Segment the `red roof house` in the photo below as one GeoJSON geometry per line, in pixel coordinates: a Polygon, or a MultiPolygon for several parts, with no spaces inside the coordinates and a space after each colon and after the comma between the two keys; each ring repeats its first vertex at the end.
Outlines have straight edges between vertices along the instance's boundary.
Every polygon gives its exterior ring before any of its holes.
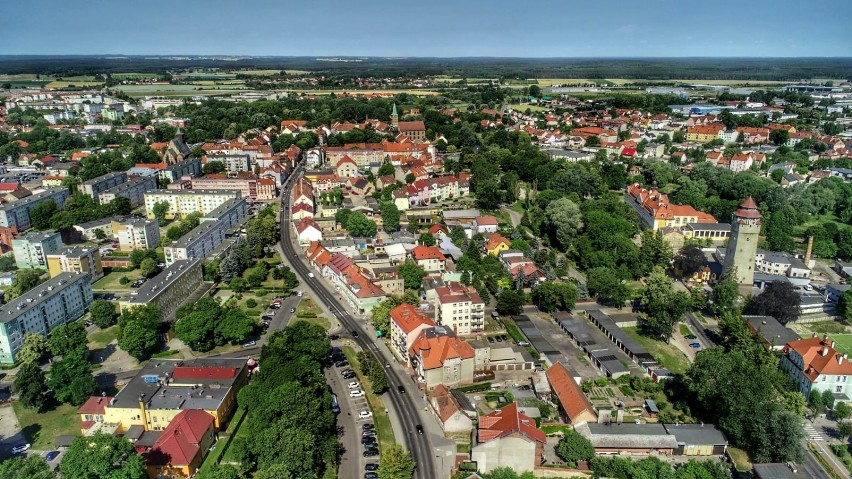
{"type": "Polygon", "coordinates": [[[194,475],[214,441],[214,417],[205,411],[199,410],[184,410],[176,415],[153,445],[146,458],[149,474],[154,477],[189,477],[194,475]]]}

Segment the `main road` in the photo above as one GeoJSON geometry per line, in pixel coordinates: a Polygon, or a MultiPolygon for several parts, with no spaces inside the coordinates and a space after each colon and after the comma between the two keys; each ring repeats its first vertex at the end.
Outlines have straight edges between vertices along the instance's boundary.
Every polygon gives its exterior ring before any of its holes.
{"type": "MultiPolygon", "coordinates": [[[[302,257],[301,252],[297,252],[292,242],[292,226],[290,222],[290,197],[294,183],[300,177],[302,165],[298,165],[285,183],[281,201],[281,247],[288,261],[303,285],[309,288],[327,307],[341,323],[361,349],[373,355],[380,364],[389,365],[393,358],[386,358],[373,341],[370,334],[364,330],[356,319],[352,317],[335,296],[327,291],[318,278],[310,277],[311,272],[302,257]]],[[[409,380],[392,367],[386,367],[385,371],[388,377],[389,389],[384,396],[385,401],[390,401],[403,429],[401,437],[405,440],[407,448],[411,453],[416,465],[414,477],[420,479],[434,479],[441,474],[436,474],[435,459],[427,435],[416,435],[416,425],[420,424],[418,406],[415,405],[414,396],[419,389],[409,380]],[[398,393],[398,386],[402,386],[410,393],[398,393]]],[[[350,471],[359,476],[363,471],[350,471]]]]}

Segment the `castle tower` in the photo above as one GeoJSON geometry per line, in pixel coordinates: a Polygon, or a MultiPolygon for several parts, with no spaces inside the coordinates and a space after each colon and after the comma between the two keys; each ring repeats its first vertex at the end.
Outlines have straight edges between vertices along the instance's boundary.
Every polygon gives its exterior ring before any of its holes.
{"type": "Polygon", "coordinates": [[[396,104],[394,102],[391,117],[391,124],[394,129],[398,129],[399,121],[396,104]]]}
{"type": "Polygon", "coordinates": [[[750,197],[732,214],[731,234],[726,251],[724,262],[724,272],[726,273],[732,268],[736,269],[735,277],[740,289],[740,293],[744,295],[750,293],[753,285],[754,277],[755,260],[761,226],[761,217],[754,199],[750,197]]]}

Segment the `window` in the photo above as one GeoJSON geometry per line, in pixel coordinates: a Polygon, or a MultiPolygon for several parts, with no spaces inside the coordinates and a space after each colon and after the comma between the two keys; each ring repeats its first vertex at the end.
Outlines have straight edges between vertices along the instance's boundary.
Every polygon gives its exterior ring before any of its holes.
{"type": "Polygon", "coordinates": [[[841,393],[842,391],[842,385],[837,385],[835,391],[837,393],[841,393]]]}

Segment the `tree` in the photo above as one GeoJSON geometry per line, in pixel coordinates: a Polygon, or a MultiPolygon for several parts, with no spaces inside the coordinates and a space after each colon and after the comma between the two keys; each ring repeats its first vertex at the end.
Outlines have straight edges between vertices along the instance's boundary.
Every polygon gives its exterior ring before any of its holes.
{"type": "Polygon", "coordinates": [[[221,319],[217,322],[215,330],[217,340],[217,344],[222,343],[229,342],[233,344],[237,344],[246,340],[254,333],[255,327],[255,323],[245,312],[238,308],[233,307],[224,311],[221,319]]]}
{"type": "Polygon", "coordinates": [[[404,280],[404,287],[407,289],[419,289],[422,284],[422,279],[425,275],[424,269],[420,267],[412,261],[407,261],[398,267],[398,273],[404,280]]]}
{"type": "Polygon", "coordinates": [[[844,444],[851,435],[852,437],[852,422],[840,422],[837,427],[838,434],[839,434],[844,444]]]}
{"type": "Polygon", "coordinates": [[[694,246],[685,246],[680,251],[677,256],[675,256],[673,265],[674,270],[678,277],[684,280],[691,278],[694,274],[700,272],[706,266],[707,262],[705,255],[700,249],[694,246]]]}
{"type": "Polygon", "coordinates": [[[795,290],[791,283],[784,281],[773,281],[766,286],[763,292],[753,299],[749,306],[749,310],[754,314],[759,315],[768,315],[773,317],[783,324],[785,324],[797,318],[800,314],[800,309],[801,297],[795,290]]]}
{"type": "Polygon", "coordinates": [[[38,365],[34,362],[25,362],[19,369],[16,375],[14,386],[19,395],[20,400],[23,405],[28,408],[34,409],[40,412],[44,410],[47,405],[48,398],[47,396],[48,388],[44,373],[38,365]]]}
{"type": "Polygon", "coordinates": [[[226,170],[226,165],[221,161],[216,160],[212,161],[209,161],[203,166],[202,170],[205,175],[214,174],[224,173],[226,170]]]}
{"type": "Polygon", "coordinates": [[[583,225],[581,212],[577,204],[566,198],[561,198],[550,203],[545,210],[545,216],[548,226],[553,238],[564,250],[567,250],[576,234],[583,225]]]}
{"type": "Polygon", "coordinates": [[[129,258],[131,262],[135,268],[139,268],[144,260],[148,258],[155,260],[159,259],[156,253],[156,250],[152,249],[135,249],[130,252],[129,258]]]}
{"type": "Polygon", "coordinates": [[[609,302],[621,308],[630,297],[631,293],[629,286],[622,282],[614,270],[604,267],[597,267],[587,271],[587,286],[589,293],[597,297],[598,300],[605,303],[609,302]]]}
{"type": "Polygon", "coordinates": [[[51,219],[58,210],[56,203],[52,200],[45,200],[36,205],[30,212],[31,221],[33,228],[40,229],[49,229],[51,219]]]}
{"type": "Polygon", "coordinates": [[[832,414],[834,418],[838,421],[843,421],[851,416],[852,416],[852,408],[845,402],[837,402],[832,410],[832,414]]]}
{"type": "Polygon", "coordinates": [[[71,353],[77,353],[84,354],[87,348],[87,333],[83,325],[77,322],[74,322],[54,328],[47,342],[47,345],[51,353],[55,356],[64,356],[71,353]]]}
{"type": "Polygon", "coordinates": [[[215,345],[214,331],[216,318],[218,311],[211,312],[205,311],[195,311],[183,317],[174,324],[174,330],[177,337],[194,351],[206,352],[212,349],[215,345]]]}
{"type": "Polygon", "coordinates": [[[847,324],[852,323],[852,289],[842,292],[835,308],[837,313],[840,317],[842,322],[847,324]]]}
{"type": "Polygon", "coordinates": [[[242,277],[238,276],[231,279],[228,283],[229,288],[236,293],[242,293],[247,289],[248,285],[247,280],[242,277]]]}
{"type": "Polygon", "coordinates": [[[589,147],[599,147],[601,143],[600,138],[597,136],[594,135],[587,137],[584,146],[589,147]]]}
{"type": "Polygon", "coordinates": [[[381,216],[383,223],[383,229],[387,232],[393,232],[399,230],[401,213],[395,203],[389,201],[387,202],[383,202],[380,207],[381,216]]]}
{"type": "Polygon", "coordinates": [[[38,455],[24,456],[15,456],[0,463],[0,477],[7,479],[56,479],[56,475],[50,468],[44,458],[38,455]]]}
{"type": "Polygon", "coordinates": [[[170,208],[170,203],[165,201],[161,201],[154,204],[152,208],[152,213],[157,221],[162,226],[165,221],[166,216],[170,208]]]}
{"type": "Polygon", "coordinates": [[[712,308],[715,314],[720,316],[727,311],[733,311],[736,307],[736,302],[739,297],[739,288],[732,270],[725,273],[719,282],[714,286],[711,294],[712,308]]]}
{"type": "Polygon", "coordinates": [[[78,406],[84,403],[88,398],[94,394],[97,388],[97,384],[92,374],[92,365],[84,358],[82,353],[75,352],[66,355],[60,360],[56,361],[52,364],[47,384],[51,389],[58,401],[78,406]]]}
{"type": "Polygon", "coordinates": [[[348,220],[353,211],[348,209],[340,208],[335,214],[335,219],[337,223],[344,227],[345,227],[348,222],[348,220]]]}
{"type": "Polygon", "coordinates": [[[420,234],[418,241],[419,244],[425,246],[436,246],[436,239],[430,232],[425,232],[420,234]]]}
{"type": "Polygon", "coordinates": [[[394,166],[389,162],[384,162],[379,168],[377,172],[377,176],[383,176],[394,175],[395,171],[394,166]]]}
{"type": "Polygon", "coordinates": [[[524,301],[522,295],[516,291],[511,289],[505,289],[498,294],[497,297],[496,309],[500,315],[516,315],[521,313],[524,301]]]}
{"type": "Polygon", "coordinates": [[[416,176],[412,173],[409,173],[405,175],[405,180],[406,184],[411,184],[416,180],[416,176]]]}
{"type": "Polygon", "coordinates": [[[574,468],[579,461],[590,461],[595,455],[594,448],[590,441],[578,433],[572,430],[567,430],[556,447],[556,454],[571,465],[574,468]]]}
{"type": "Polygon", "coordinates": [[[537,98],[541,97],[542,93],[542,91],[539,85],[535,84],[531,85],[528,90],[528,94],[533,97],[537,98]]]}
{"type": "Polygon", "coordinates": [[[551,312],[559,309],[569,311],[573,308],[579,296],[576,286],[571,283],[556,283],[547,281],[539,284],[534,287],[532,291],[532,299],[541,310],[547,312],[551,312]]]}
{"type": "Polygon", "coordinates": [[[135,307],[124,312],[119,318],[120,331],[118,341],[118,346],[136,359],[141,360],[147,358],[156,349],[158,342],[158,330],[162,315],[159,307],[149,304],[144,306],[135,307]]]}
{"type": "Polygon", "coordinates": [[[35,287],[42,282],[41,276],[42,270],[26,269],[17,270],[17,273],[11,285],[6,291],[5,298],[7,302],[27,292],[35,287]]]}
{"type": "Polygon", "coordinates": [[[21,347],[15,356],[15,359],[21,363],[35,362],[37,363],[48,349],[45,339],[41,334],[35,333],[26,333],[24,335],[21,347]]]}
{"type": "Polygon", "coordinates": [[[347,220],[346,228],[352,237],[375,237],[377,230],[376,223],[368,218],[362,213],[359,211],[355,211],[350,214],[347,220]]]}
{"type": "Polygon", "coordinates": [[[401,446],[395,444],[386,449],[380,457],[380,462],[378,472],[380,477],[384,479],[410,479],[414,471],[415,463],[411,456],[410,452],[406,450],[401,446]]]}
{"type": "Polygon", "coordinates": [[[682,292],[675,292],[672,287],[672,281],[666,274],[662,267],[656,265],[646,281],[646,285],[640,295],[640,303],[648,314],[647,320],[649,325],[661,336],[663,340],[668,341],[672,333],[675,324],[681,320],[683,314],[688,311],[691,303],[689,294],[682,292]]]}
{"type": "Polygon", "coordinates": [[[789,139],[789,133],[787,130],[779,129],[775,129],[769,132],[769,141],[776,145],[782,145],[786,143],[789,139]]]}
{"type": "Polygon", "coordinates": [[[155,275],[158,271],[157,261],[150,258],[145,258],[147,259],[143,260],[140,266],[140,271],[144,277],[149,278],[155,275]]]}
{"type": "Polygon", "coordinates": [[[120,436],[114,436],[101,433],[97,433],[91,436],[78,437],[74,440],[63,458],[59,466],[63,479],[143,479],[147,477],[144,458],[135,452],[133,446],[127,438],[120,436]]]}
{"type": "Polygon", "coordinates": [[[92,321],[100,328],[106,328],[113,325],[117,316],[115,307],[112,302],[104,300],[94,300],[90,307],[90,316],[92,321]]]}

